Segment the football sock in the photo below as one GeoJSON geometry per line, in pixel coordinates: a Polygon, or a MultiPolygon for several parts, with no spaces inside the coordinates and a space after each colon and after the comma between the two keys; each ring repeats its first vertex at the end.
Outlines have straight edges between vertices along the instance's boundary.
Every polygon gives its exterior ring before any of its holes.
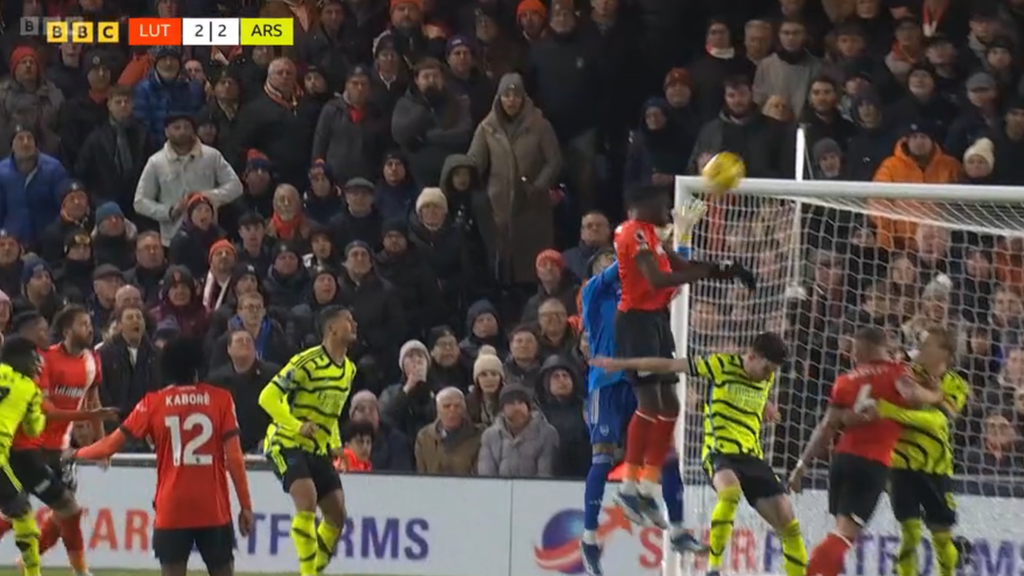
{"type": "Polygon", "coordinates": [[[778,535],[782,543],[782,547],[784,570],[787,576],[803,576],[807,571],[808,558],[807,551],[802,536],[799,522],[794,518],[784,527],[779,531],[778,535]]]}
{"type": "Polygon", "coordinates": [[[900,523],[900,543],[896,557],[896,574],[899,576],[917,576],[918,572],[918,561],[917,550],[922,538],[922,523],[920,519],[913,518],[905,520],[900,523]]]}
{"type": "Polygon", "coordinates": [[[633,415],[628,426],[624,460],[625,467],[623,484],[622,488],[623,492],[630,493],[636,491],[636,485],[640,478],[641,471],[644,463],[645,451],[650,433],[656,422],[655,418],[637,409],[633,415]]]}
{"type": "Polygon", "coordinates": [[[317,539],[316,518],[313,512],[300,511],[295,514],[292,520],[290,533],[299,559],[299,576],[314,576],[317,572],[317,539]]]}
{"type": "Polygon", "coordinates": [[[11,522],[5,518],[0,518],[0,538],[3,538],[4,535],[12,529],[11,522]]]}
{"type": "Polygon", "coordinates": [[[11,519],[15,539],[15,543],[21,554],[22,566],[24,576],[40,576],[39,530],[32,514],[28,513],[23,516],[11,519]]]}
{"type": "Polygon", "coordinates": [[[938,566],[938,576],[952,576],[955,572],[959,557],[958,550],[954,542],[951,531],[947,530],[937,530],[932,532],[932,542],[938,566]]]}
{"type": "Polygon", "coordinates": [[[59,521],[52,512],[46,518],[41,528],[41,534],[39,538],[39,550],[40,556],[44,555],[61,539],[61,528],[59,521]]]}
{"type": "Polygon", "coordinates": [[[668,455],[672,442],[676,421],[674,417],[658,416],[648,433],[648,439],[644,454],[644,467],[642,475],[643,481],[641,490],[645,495],[654,496],[660,489],[662,467],[668,455]]]}
{"type": "Polygon", "coordinates": [[[737,485],[723,488],[717,491],[717,501],[712,511],[709,538],[708,570],[719,570],[731,539],[734,519],[739,506],[742,493],[741,488],[737,485]]]}
{"type": "MultiPolygon", "coordinates": [[[[844,560],[846,551],[851,547],[851,543],[843,537],[834,533],[829,533],[814,549],[806,568],[806,573],[816,576],[839,576],[844,570],[844,560]]],[[[787,574],[789,573],[787,564],[787,574]]]]}
{"type": "Polygon", "coordinates": [[[662,495],[671,529],[682,528],[683,518],[683,485],[679,467],[679,462],[676,458],[671,458],[663,465],[662,474],[662,495]]]}
{"type": "Polygon", "coordinates": [[[605,489],[608,476],[613,467],[613,456],[609,454],[598,453],[592,455],[592,461],[585,481],[584,502],[584,523],[583,542],[589,544],[596,544],[596,531],[598,527],[605,489]]]}
{"type": "Polygon", "coordinates": [[[68,555],[70,565],[76,573],[83,573],[88,572],[84,552],[84,540],[81,528],[81,521],[82,511],[80,510],[70,517],[59,519],[60,535],[68,555]]]}
{"type": "Polygon", "coordinates": [[[317,572],[322,572],[328,565],[335,550],[337,542],[341,533],[341,529],[326,519],[323,519],[317,528],[317,544],[316,567],[317,572]]]}

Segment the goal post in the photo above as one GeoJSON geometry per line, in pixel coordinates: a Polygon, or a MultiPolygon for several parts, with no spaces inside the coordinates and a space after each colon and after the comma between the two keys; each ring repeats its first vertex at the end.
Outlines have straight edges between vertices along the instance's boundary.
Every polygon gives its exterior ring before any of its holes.
{"type": "MultiPolygon", "coordinates": [[[[791,345],[791,360],[782,370],[775,390],[781,421],[764,429],[765,453],[780,474],[791,469],[825,408],[829,387],[837,374],[848,367],[849,340],[856,328],[871,324],[884,325],[903,350],[913,355],[923,330],[935,324],[953,328],[958,336],[958,366],[972,385],[972,395],[956,427],[957,496],[1024,497],[1024,377],[1024,187],[959,185],[938,185],[748,178],[723,199],[709,201],[709,211],[694,237],[692,257],[699,260],[739,259],[759,277],[759,288],[751,295],[739,286],[701,282],[684,288],[672,304],[672,324],[679,355],[741,351],[759,332],[779,331],[791,345]]],[[[687,491],[686,524],[706,531],[715,499],[700,463],[703,383],[682,381],[679,390],[684,412],[675,436],[687,491]]],[[[1024,529],[995,502],[989,509],[962,511],[959,532],[970,539],[995,525],[1012,540],[1024,542],[1024,529]]],[[[809,547],[827,532],[826,514],[810,496],[800,495],[793,500],[809,547]]],[[[675,205],[705,193],[702,177],[676,177],[675,205]]],[[[870,529],[881,538],[900,534],[884,499],[870,529]]],[[[664,575],[679,576],[701,568],[665,553],[664,575]]],[[[821,463],[808,474],[816,489],[825,489],[825,466],[821,463]]],[[[797,174],[803,176],[806,147],[798,136],[797,174]]],[[[753,573],[730,562],[727,552],[726,572],[753,573]]],[[[926,543],[921,562],[932,557],[926,543]]]]}

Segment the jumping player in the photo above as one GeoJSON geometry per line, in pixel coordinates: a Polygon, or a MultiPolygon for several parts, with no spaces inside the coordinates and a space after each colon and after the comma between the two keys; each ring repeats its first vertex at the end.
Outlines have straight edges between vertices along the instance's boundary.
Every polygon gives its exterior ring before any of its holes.
{"type": "Polygon", "coordinates": [[[334,305],[320,312],[321,344],[295,355],[263,390],[258,401],[271,419],[264,447],[268,458],[285,491],[291,496],[296,512],[292,521],[291,534],[299,559],[299,576],[314,576],[325,569],[333,553],[345,520],[344,494],[339,476],[333,465],[334,458],[342,456],[343,450],[338,422],[351,390],[356,371],[355,365],[347,357],[349,347],[357,340],[356,325],[350,311],[334,305]],[[316,526],[316,507],[323,513],[323,520],[316,526]]]}
{"type": "Polygon", "coordinates": [[[835,528],[813,549],[806,573],[813,576],[837,576],[843,572],[845,554],[867,525],[888,482],[891,455],[902,432],[902,424],[930,427],[946,418],[937,411],[900,409],[940,405],[943,401],[942,392],[924,387],[916,382],[905,364],[889,357],[887,335],[881,327],[868,327],[855,334],[852,354],[855,364],[853,370],[838,377],[830,393],[830,403],[821,423],[817,426],[789,480],[789,487],[799,493],[806,464],[826,449],[837,432],[843,430],[834,448],[829,474],[829,513],[836,517],[835,528]]]}
{"type": "MultiPolygon", "coordinates": [[[[72,306],[60,312],[55,320],[58,332],[64,336],[62,342],[47,349],[49,331],[46,319],[35,311],[19,314],[15,321],[18,332],[38,345],[42,363],[38,384],[43,396],[42,410],[47,417],[47,426],[40,436],[31,438],[23,434],[15,434],[10,460],[13,470],[34,495],[50,508],[51,512],[44,523],[39,543],[41,556],[62,538],[73,570],[79,576],[88,574],[80,525],[81,510],[74,496],[76,486],[74,469],[71,464],[61,462],[61,452],[66,446],[71,422],[90,421],[102,431],[102,420],[117,417],[117,410],[109,408],[85,408],[86,399],[93,398],[98,406],[97,385],[100,379],[99,360],[87,347],[91,345],[93,336],[88,314],[83,308],[72,306]]],[[[0,525],[0,537],[10,528],[10,524],[3,521],[0,525]]]]}
{"type": "MultiPolygon", "coordinates": [[[[663,248],[656,230],[671,223],[668,187],[653,186],[637,186],[627,193],[632,217],[617,228],[614,241],[622,292],[614,327],[614,338],[618,357],[650,357],[673,358],[675,347],[670,325],[668,307],[678,286],[704,279],[724,280],[739,279],[751,290],[757,285],[754,275],[741,265],[730,262],[709,263],[687,261],[677,254],[663,248]]],[[[625,450],[625,476],[615,501],[630,520],[636,523],[664,523],[656,500],[662,467],[669,451],[679,410],[679,403],[675,389],[676,375],[656,371],[636,370],[627,373],[639,405],[628,425],[625,450]]]]}
{"type": "MultiPolygon", "coordinates": [[[[592,463],[585,482],[584,529],[581,541],[581,556],[588,576],[601,576],[601,544],[597,539],[597,528],[607,480],[614,463],[615,452],[620,443],[630,416],[636,409],[636,396],[622,371],[607,371],[594,366],[588,373],[588,401],[587,418],[590,429],[592,449],[592,463]]],[[[591,353],[598,356],[615,354],[614,321],[621,292],[618,264],[611,260],[612,254],[597,253],[588,266],[593,274],[581,290],[581,314],[591,353]]],[[[677,462],[671,458],[663,467],[663,495],[670,528],[669,540],[678,553],[702,553],[707,551],[685,528],[683,521],[682,484],[677,462]]],[[[687,235],[704,213],[703,203],[696,202],[676,217],[674,223],[677,229],[688,228],[687,235]]]]}
{"type": "Polygon", "coordinates": [[[235,542],[227,480],[229,473],[241,508],[238,516],[239,532],[245,538],[253,526],[252,507],[233,400],[228,391],[197,381],[198,370],[201,366],[202,350],[197,342],[181,338],[171,340],[163,349],[160,363],[163,376],[175,384],[145,395],[117,430],[102,440],[87,447],[66,451],[65,460],[105,460],[115,453],[130,439],[149,439],[154,445],[157,464],[153,548],[164,576],[186,576],[188,559],[193,549],[198,550],[211,576],[232,576],[235,542]]]}
{"type": "Polygon", "coordinates": [[[0,384],[4,401],[0,402],[0,509],[13,526],[16,546],[20,550],[24,576],[40,576],[40,558],[38,548],[39,533],[26,490],[10,465],[10,448],[15,433],[20,430],[32,437],[41,433],[45,425],[45,417],[42,411],[42,394],[34,381],[41,369],[41,360],[32,341],[16,335],[6,339],[0,349],[0,384]]]}
{"type": "Polygon", "coordinates": [[[707,575],[718,575],[731,536],[735,518],[742,496],[775,531],[782,543],[784,567],[787,576],[804,576],[807,556],[799,523],[795,517],[784,486],[764,458],[761,437],[762,422],[778,369],[787,358],[787,346],[779,335],[767,332],[758,335],[743,354],[714,354],[704,357],[671,359],[655,358],[620,359],[598,359],[597,364],[620,369],[682,373],[707,380],[710,387],[706,395],[702,457],[717,494],[717,502],[712,512],[707,575]]]}
{"type": "Polygon", "coordinates": [[[895,516],[901,527],[901,537],[896,566],[897,576],[914,576],[918,574],[917,550],[922,536],[922,518],[932,536],[932,547],[935,552],[939,576],[953,576],[958,564],[959,550],[952,533],[957,517],[952,487],[954,466],[951,429],[953,420],[961,413],[969,394],[969,384],[951,367],[956,348],[956,338],[946,330],[929,330],[916,357],[916,369],[923,372],[924,378],[937,379],[945,401],[936,409],[947,416],[938,426],[931,428],[905,426],[892,455],[889,499],[895,516]]]}

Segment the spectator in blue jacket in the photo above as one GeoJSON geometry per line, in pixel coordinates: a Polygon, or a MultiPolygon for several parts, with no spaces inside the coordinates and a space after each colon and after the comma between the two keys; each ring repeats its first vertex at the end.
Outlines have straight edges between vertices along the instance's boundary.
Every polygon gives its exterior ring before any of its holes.
{"type": "Polygon", "coordinates": [[[198,112],[203,104],[203,87],[199,82],[191,81],[180,76],[182,68],[181,53],[176,47],[161,46],[155,51],[153,71],[136,86],[134,97],[134,115],[146,128],[150,142],[155,148],[162,146],[165,140],[165,117],[170,112],[193,115],[198,112]]]}
{"type": "Polygon", "coordinates": [[[43,232],[48,225],[57,219],[60,213],[62,192],[68,177],[66,171],[58,160],[38,151],[34,132],[25,126],[16,126],[12,137],[12,154],[0,162],[0,227],[10,232],[25,246],[32,250],[37,250],[43,232]]]}

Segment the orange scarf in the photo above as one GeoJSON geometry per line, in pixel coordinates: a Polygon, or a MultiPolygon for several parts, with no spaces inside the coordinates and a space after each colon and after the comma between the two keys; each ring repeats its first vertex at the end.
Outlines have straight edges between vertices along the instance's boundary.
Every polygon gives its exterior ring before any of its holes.
{"type": "Polygon", "coordinates": [[[268,79],[264,86],[265,92],[271,100],[294,114],[298,105],[297,92],[293,92],[291,99],[286,99],[282,93],[271,85],[268,79]]]}
{"type": "Polygon", "coordinates": [[[99,90],[90,89],[88,93],[89,96],[95,103],[100,104],[104,103],[107,101],[109,93],[109,88],[101,91],[99,90]]]}
{"type": "Polygon", "coordinates": [[[301,230],[304,224],[304,215],[301,213],[297,214],[290,220],[284,220],[275,212],[272,216],[271,226],[273,227],[276,238],[283,240],[292,240],[297,239],[301,234],[301,230]]]}

